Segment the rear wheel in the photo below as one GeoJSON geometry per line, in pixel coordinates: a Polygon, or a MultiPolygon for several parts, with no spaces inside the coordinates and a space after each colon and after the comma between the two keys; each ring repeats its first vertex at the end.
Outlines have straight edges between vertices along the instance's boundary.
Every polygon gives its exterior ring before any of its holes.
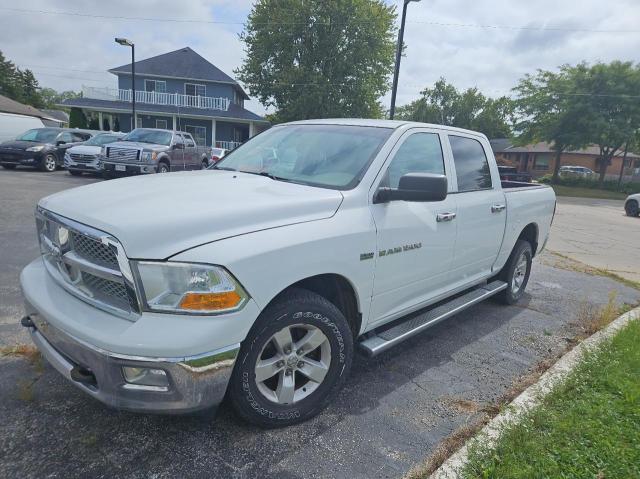
{"type": "Polygon", "coordinates": [[[634,200],[629,200],[625,205],[625,209],[626,215],[632,217],[636,217],[640,215],[640,210],[639,206],[638,201],[634,200]]]}
{"type": "Polygon", "coordinates": [[[505,266],[498,276],[499,279],[507,283],[507,288],[496,295],[496,299],[505,304],[511,305],[515,303],[523,296],[530,274],[532,262],[532,249],[530,243],[524,240],[518,240],[505,266]]]}
{"type": "Polygon", "coordinates": [[[344,316],[333,304],[321,296],[303,289],[295,289],[288,293],[261,314],[242,345],[229,386],[229,396],[234,408],[243,419],[263,427],[276,427],[287,426],[307,420],[318,414],[337,393],[349,373],[353,352],[353,341],[350,328],[344,316]]]}
{"type": "Polygon", "coordinates": [[[57,164],[57,160],[56,156],[52,153],[48,153],[43,159],[41,165],[41,170],[47,172],[53,172],[56,170],[57,164]]]}
{"type": "Polygon", "coordinates": [[[5,169],[12,170],[16,168],[16,165],[14,164],[2,164],[2,167],[5,169]]]}

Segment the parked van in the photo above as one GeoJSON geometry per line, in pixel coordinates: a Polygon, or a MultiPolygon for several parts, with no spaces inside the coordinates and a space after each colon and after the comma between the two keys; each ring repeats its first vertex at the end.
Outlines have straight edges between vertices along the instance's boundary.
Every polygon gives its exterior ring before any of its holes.
{"type": "Polygon", "coordinates": [[[2,142],[13,139],[22,133],[30,129],[41,128],[45,126],[40,118],[23,115],[1,112],[0,113],[0,142],[2,142]]]}

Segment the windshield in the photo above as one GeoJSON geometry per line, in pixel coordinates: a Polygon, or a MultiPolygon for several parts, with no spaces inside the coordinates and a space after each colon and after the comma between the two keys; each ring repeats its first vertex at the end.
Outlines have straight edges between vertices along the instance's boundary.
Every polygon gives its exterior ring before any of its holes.
{"type": "Polygon", "coordinates": [[[105,134],[101,134],[95,136],[83,143],[84,145],[93,146],[101,146],[105,144],[114,142],[119,140],[122,137],[118,135],[105,134]]]}
{"type": "Polygon", "coordinates": [[[27,131],[17,138],[17,140],[34,142],[47,143],[53,143],[58,135],[60,130],[44,129],[33,129],[27,131]]]}
{"type": "Polygon", "coordinates": [[[286,125],[271,128],[225,156],[211,169],[226,169],[264,175],[279,180],[336,189],[351,189],[357,185],[375,155],[393,130],[388,128],[368,127],[341,125],[286,125]]]}
{"type": "Polygon", "coordinates": [[[172,133],[163,130],[147,129],[135,129],[121,140],[123,141],[140,142],[144,143],[157,144],[168,146],[171,145],[172,133]]]}

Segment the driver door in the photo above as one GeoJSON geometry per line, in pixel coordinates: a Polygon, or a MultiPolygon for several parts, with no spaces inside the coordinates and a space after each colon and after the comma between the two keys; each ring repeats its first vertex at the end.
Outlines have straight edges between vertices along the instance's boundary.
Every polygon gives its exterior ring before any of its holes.
{"type": "Polygon", "coordinates": [[[172,154],[171,171],[179,171],[185,169],[185,144],[183,135],[179,133],[176,133],[174,139],[174,148],[172,154]],[[179,146],[176,149],[176,145],[181,145],[179,146]]]}
{"type": "MultiPolygon", "coordinates": [[[[371,202],[370,206],[377,230],[377,243],[375,277],[370,322],[382,324],[418,308],[446,290],[450,282],[450,273],[457,233],[457,223],[453,220],[457,210],[455,195],[449,195],[444,200],[433,202],[392,201],[378,204],[371,202]]],[[[447,140],[437,131],[426,129],[412,129],[404,135],[394,148],[374,185],[373,193],[381,186],[397,188],[401,176],[408,173],[424,173],[445,174],[449,177],[450,165],[443,152],[442,143],[447,140]]],[[[449,183],[448,192],[453,187],[449,183]]]]}

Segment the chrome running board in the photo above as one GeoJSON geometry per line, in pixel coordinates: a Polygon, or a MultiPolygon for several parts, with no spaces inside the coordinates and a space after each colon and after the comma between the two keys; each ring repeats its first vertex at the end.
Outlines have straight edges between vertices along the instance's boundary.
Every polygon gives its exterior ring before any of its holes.
{"type": "Polygon", "coordinates": [[[373,335],[368,336],[359,343],[361,348],[368,356],[373,357],[447,318],[460,312],[490,297],[507,288],[508,284],[502,281],[494,281],[488,284],[475,288],[461,295],[456,296],[448,302],[419,313],[411,315],[407,318],[392,322],[390,327],[386,325],[374,331],[373,335]]]}

